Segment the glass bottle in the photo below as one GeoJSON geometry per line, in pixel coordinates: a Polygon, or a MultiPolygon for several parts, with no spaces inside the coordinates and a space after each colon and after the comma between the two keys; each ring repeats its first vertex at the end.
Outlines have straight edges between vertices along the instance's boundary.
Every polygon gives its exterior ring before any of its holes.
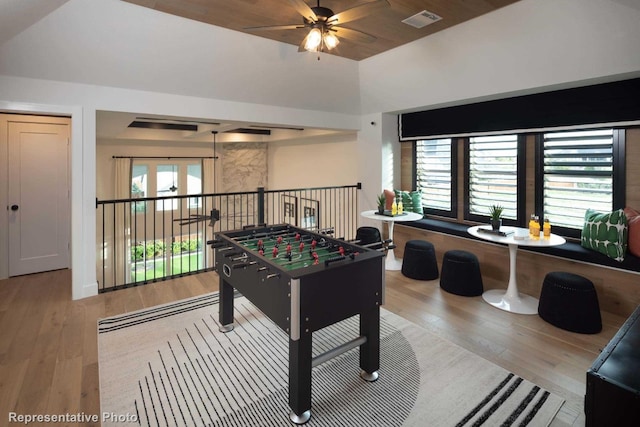
{"type": "Polygon", "coordinates": [[[546,218],[544,219],[543,228],[543,234],[544,238],[550,238],[551,231],[551,227],[550,222],[548,218],[546,218]]]}
{"type": "Polygon", "coordinates": [[[533,238],[534,230],[535,214],[531,214],[530,220],[528,225],[529,229],[529,237],[532,238],[533,238]]]}
{"type": "Polygon", "coordinates": [[[397,214],[399,215],[403,214],[404,207],[403,206],[402,198],[398,198],[397,207],[397,214]]]}
{"type": "Polygon", "coordinates": [[[394,199],[391,208],[391,215],[393,216],[397,215],[397,204],[396,199],[394,199]]]}
{"type": "Polygon", "coordinates": [[[535,240],[539,239],[540,235],[541,228],[540,226],[539,217],[535,214],[533,218],[532,229],[532,238],[535,240]]]}

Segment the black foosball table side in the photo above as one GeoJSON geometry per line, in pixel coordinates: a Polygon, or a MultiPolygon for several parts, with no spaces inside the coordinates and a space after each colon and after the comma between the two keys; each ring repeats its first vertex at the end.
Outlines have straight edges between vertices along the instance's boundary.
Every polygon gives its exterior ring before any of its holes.
{"type": "Polygon", "coordinates": [[[344,345],[350,348],[359,347],[359,365],[362,377],[368,381],[375,381],[380,366],[379,353],[380,342],[379,338],[380,328],[379,318],[384,292],[384,264],[382,258],[371,258],[347,269],[329,269],[320,273],[300,278],[299,297],[292,296],[293,305],[299,300],[300,309],[292,308],[293,332],[290,336],[289,374],[290,390],[290,404],[293,414],[301,415],[311,408],[311,369],[323,362],[318,362],[322,356],[313,359],[311,352],[313,333],[323,328],[356,315],[359,315],[359,330],[352,340],[344,345]],[[296,333],[296,322],[299,333],[296,333]],[[299,317],[294,314],[299,311],[299,317]]]}
{"type": "Polygon", "coordinates": [[[379,315],[384,296],[384,256],[380,252],[364,249],[354,258],[346,258],[324,266],[294,271],[286,271],[249,251],[243,251],[234,245],[216,248],[216,265],[220,279],[220,306],[219,319],[222,332],[233,329],[233,296],[235,288],[258,308],[289,336],[289,404],[291,408],[290,419],[299,425],[309,420],[311,407],[311,373],[313,367],[348,350],[359,347],[361,375],[367,381],[376,381],[380,364],[379,355],[379,315]],[[360,317],[359,335],[352,340],[314,359],[312,353],[313,332],[355,315],[360,317]]]}

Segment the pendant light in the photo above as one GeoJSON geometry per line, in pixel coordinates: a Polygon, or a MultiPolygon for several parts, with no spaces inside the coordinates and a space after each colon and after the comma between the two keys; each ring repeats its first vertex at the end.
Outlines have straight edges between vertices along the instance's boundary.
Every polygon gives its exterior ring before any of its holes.
{"type": "Polygon", "coordinates": [[[175,184],[176,172],[175,167],[176,169],[176,165],[172,165],[172,186],[168,188],[172,193],[177,191],[178,188],[177,187],[175,184]]]}

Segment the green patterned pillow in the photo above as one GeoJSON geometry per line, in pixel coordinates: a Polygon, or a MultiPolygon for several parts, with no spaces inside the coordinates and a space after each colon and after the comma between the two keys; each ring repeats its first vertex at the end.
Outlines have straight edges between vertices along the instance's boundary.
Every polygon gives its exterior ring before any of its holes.
{"type": "Polygon", "coordinates": [[[587,208],[581,239],[581,245],[586,248],[598,251],[619,262],[623,261],[627,250],[628,226],[626,215],[622,209],[609,213],[600,213],[587,208]]]}
{"type": "Polygon", "coordinates": [[[394,190],[396,197],[401,197],[402,202],[404,211],[418,213],[423,215],[423,211],[421,193],[418,191],[414,191],[408,192],[406,191],[394,190]]]}

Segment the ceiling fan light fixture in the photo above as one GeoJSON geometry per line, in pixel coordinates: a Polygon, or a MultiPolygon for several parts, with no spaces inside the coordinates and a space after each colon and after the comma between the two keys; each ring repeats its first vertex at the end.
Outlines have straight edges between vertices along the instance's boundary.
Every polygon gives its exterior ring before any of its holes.
{"type": "Polygon", "coordinates": [[[330,50],[336,47],[340,42],[337,36],[326,29],[322,28],[315,28],[311,29],[305,40],[304,49],[308,51],[315,52],[323,51],[325,49],[330,50]]]}
{"type": "Polygon", "coordinates": [[[313,28],[309,33],[306,38],[305,47],[304,45],[305,50],[310,51],[317,51],[319,47],[322,42],[322,34],[319,28],[313,28]]]}
{"type": "Polygon", "coordinates": [[[330,50],[336,47],[339,43],[339,41],[338,37],[331,33],[332,32],[327,31],[324,36],[323,39],[324,45],[328,48],[326,49],[330,50]]]}

